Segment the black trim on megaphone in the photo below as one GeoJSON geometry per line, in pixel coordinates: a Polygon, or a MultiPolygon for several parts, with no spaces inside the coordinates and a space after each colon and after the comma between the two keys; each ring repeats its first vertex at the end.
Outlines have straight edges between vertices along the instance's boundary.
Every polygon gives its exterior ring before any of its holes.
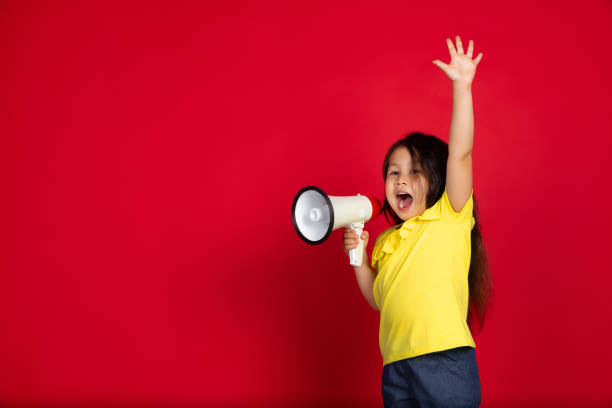
{"type": "Polygon", "coordinates": [[[320,244],[326,240],[330,235],[332,231],[334,223],[334,214],[333,207],[331,201],[326,193],[321,189],[315,186],[306,186],[299,191],[296,195],[293,202],[291,211],[292,219],[293,226],[299,237],[307,243],[312,245],[316,245],[320,244]],[[316,241],[310,240],[303,235],[300,231],[297,224],[295,216],[295,208],[300,196],[305,192],[311,190],[315,190],[321,194],[326,201],[329,208],[330,214],[330,220],[328,229],[325,235],[320,240],[316,241]]]}

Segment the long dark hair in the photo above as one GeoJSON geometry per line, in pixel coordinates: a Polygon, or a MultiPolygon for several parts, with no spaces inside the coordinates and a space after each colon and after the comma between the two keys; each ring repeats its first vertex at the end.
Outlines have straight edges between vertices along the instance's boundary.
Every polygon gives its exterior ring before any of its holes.
{"type": "MultiPolygon", "coordinates": [[[[398,148],[404,146],[410,153],[413,161],[420,163],[429,183],[429,188],[426,199],[426,208],[431,207],[441,198],[445,188],[446,178],[446,171],[448,156],[448,144],[437,137],[417,132],[412,132],[392,145],[387,151],[383,165],[383,178],[386,182],[390,156],[398,148]]],[[[493,283],[489,271],[487,255],[479,227],[477,202],[475,193],[473,199],[473,215],[476,223],[471,231],[471,257],[468,277],[469,291],[469,302],[467,322],[472,332],[477,318],[479,330],[483,327],[486,313],[492,298],[493,290],[493,283]]],[[[385,196],[382,212],[389,223],[393,225],[400,224],[404,222],[392,209],[385,196]]]]}

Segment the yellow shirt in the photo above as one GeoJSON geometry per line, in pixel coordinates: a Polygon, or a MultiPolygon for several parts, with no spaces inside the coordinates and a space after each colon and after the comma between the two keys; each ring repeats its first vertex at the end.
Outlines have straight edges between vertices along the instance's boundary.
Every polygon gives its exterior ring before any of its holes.
{"type": "Polygon", "coordinates": [[[462,210],[457,214],[451,206],[445,189],[441,199],[421,214],[386,230],[377,238],[372,254],[372,267],[378,271],[374,284],[374,299],[380,311],[380,321],[379,342],[384,364],[427,353],[463,346],[475,347],[466,319],[469,295],[468,278],[471,249],[471,231],[475,222],[473,215],[473,192],[462,210]]]}

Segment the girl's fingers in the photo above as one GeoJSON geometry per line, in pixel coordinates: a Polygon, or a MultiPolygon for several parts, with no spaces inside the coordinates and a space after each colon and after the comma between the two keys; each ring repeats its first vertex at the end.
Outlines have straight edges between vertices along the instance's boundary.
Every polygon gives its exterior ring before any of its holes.
{"type": "Polygon", "coordinates": [[[471,39],[469,42],[467,54],[466,54],[471,60],[473,53],[473,42],[471,39]]]}
{"type": "Polygon", "coordinates": [[[456,52],[454,46],[452,42],[448,37],[446,40],[448,48],[449,48],[449,53],[453,59],[456,54],[456,52]]]}
{"type": "Polygon", "coordinates": [[[478,64],[481,59],[483,55],[483,53],[481,52],[474,61],[474,62],[477,66],[478,64]]]}
{"type": "Polygon", "coordinates": [[[434,60],[433,63],[434,64],[444,71],[446,74],[448,67],[448,65],[438,60],[434,60]]]}
{"type": "Polygon", "coordinates": [[[464,53],[461,40],[459,36],[456,36],[457,48],[457,50],[459,54],[463,54],[464,53]]]}

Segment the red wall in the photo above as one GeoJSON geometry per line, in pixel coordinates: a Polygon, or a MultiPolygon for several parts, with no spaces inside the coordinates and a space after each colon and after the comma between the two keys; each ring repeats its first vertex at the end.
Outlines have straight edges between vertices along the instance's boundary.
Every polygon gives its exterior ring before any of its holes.
{"type": "MultiPolygon", "coordinates": [[[[612,403],[610,338],[611,334],[610,182],[611,2],[591,1],[580,7],[570,2],[475,3],[403,2],[388,5],[264,2],[201,3],[49,2],[0,2],[0,104],[4,240],[0,281],[0,406],[85,404],[139,406],[379,406],[382,363],[378,342],[379,315],[364,301],[342,248],[340,230],[321,246],[306,246],[293,230],[289,211],[295,192],[312,183],[332,195],[374,194],[383,199],[382,161],[387,148],[406,133],[418,130],[448,139],[451,104],[451,82],[431,61],[449,61],[445,38],[460,35],[464,43],[475,40],[475,55],[484,52],[473,86],[475,121],[474,186],[497,292],[483,332],[475,337],[485,407],[562,405],[587,407],[612,403]]],[[[381,216],[366,226],[374,239],[387,225],[381,216]]]]}

